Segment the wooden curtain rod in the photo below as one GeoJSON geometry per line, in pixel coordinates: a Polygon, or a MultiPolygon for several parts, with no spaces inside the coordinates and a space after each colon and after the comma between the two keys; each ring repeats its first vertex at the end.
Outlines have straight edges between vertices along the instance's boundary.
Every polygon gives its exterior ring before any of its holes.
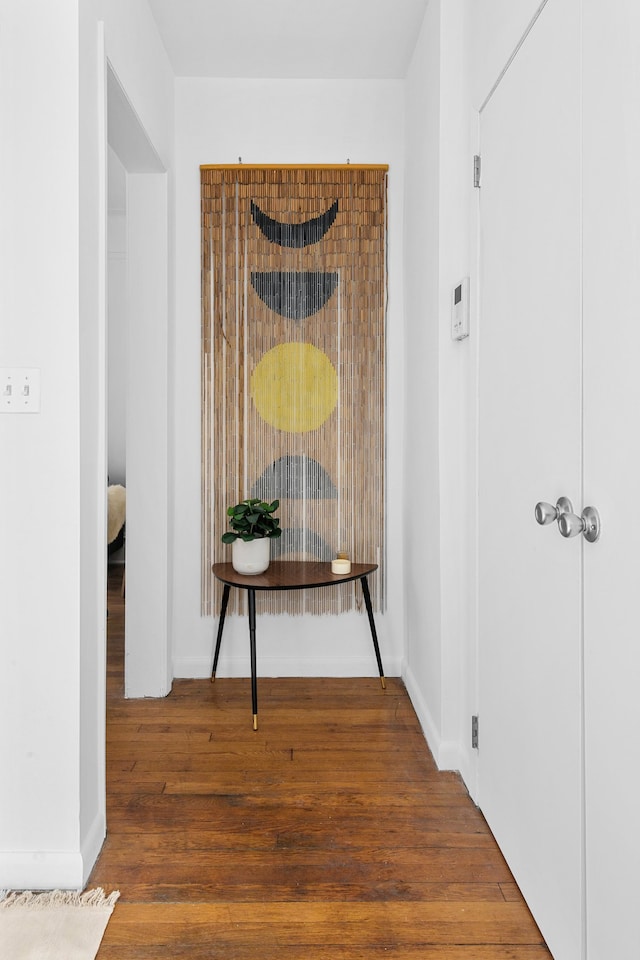
{"type": "Polygon", "coordinates": [[[298,169],[303,170],[375,170],[388,171],[389,165],[385,164],[268,164],[200,164],[200,170],[278,170],[276,169],[294,170],[298,169]]]}

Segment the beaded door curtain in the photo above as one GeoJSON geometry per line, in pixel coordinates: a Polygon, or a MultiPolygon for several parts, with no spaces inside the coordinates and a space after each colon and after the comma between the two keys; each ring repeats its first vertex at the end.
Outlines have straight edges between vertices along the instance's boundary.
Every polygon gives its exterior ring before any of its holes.
{"type": "MultiPolygon", "coordinates": [[[[374,609],[384,610],[385,452],[385,366],[387,166],[292,167],[214,166],[201,166],[202,329],[202,614],[217,613],[221,588],[211,575],[211,563],[230,560],[231,549],[219,540],[226,527],[226,508],[248,497],[278,500],[282,537],[271,541],[271,559],[310,559],[328,562],[343,550],[355,562],[376,562],[380,569],[369,579],[374,609]]],[[[260,612],[334,613],[361,608],[360,584],[349,583],[333,590],[258,592],[257,605],[260,612]]],[[[242,603],[245,591],[232,591],[231,600],[242,603]]]]}

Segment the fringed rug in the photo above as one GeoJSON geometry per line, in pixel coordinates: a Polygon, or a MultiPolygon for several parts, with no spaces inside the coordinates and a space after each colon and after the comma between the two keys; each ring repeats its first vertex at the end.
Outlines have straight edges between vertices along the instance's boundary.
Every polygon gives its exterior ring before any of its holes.
{"type": "Polygon", "coordinates": [[[101,887],[84,893],[55,891],[35,895],[31,892],[9,893],[3,898],[0,890],[0,957],[9,960],[95,960],[106,927],[119,895],[116,890],[107,897],[101,887]]]}

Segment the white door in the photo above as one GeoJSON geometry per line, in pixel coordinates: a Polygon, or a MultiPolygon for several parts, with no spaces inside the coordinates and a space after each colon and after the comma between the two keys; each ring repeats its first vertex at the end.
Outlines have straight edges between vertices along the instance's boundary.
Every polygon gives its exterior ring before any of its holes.
{"type": "Polygon", "coordinates": [[[580,512],[582,491],[580,72],[580,0],[550,0],[482,112],[480,123],[482,174],[480,194],[479,464],[478,545],[479,599],[479,704],[480,726],[478,800],[556,960],[576,960],[583,956],[583,836],[582,633],[581,610],[583,539],[563,539],[556,523],[542,527],[534,519],[535,502],[569,497],[580,512]]]}
{"type": "Polygon", "coordinates": [[[610,0],[604,9],[601,0],[583,0],[584,64],[584,503],[597,506],[603,523],[600,542],[584,546],[586,809],[587,892],[586,919],[589,960],[638,960],[637,914],[640,901],[640,833],[638,826],[640,788],[638,710],[640,679],[640,555],[638,549],[638,506],[640,486],[640,220],[640,180],[637,167],[640,154],[640,14],[639,0],[610,0]]]}

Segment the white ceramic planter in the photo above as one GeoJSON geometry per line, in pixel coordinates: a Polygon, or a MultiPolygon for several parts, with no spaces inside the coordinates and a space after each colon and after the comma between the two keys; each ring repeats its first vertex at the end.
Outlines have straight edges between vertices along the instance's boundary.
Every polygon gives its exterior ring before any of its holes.
{"type": "Polygon", "coordinates": [[[232,565],[236,572],[246,575],[255,575],[263,572],[268,568],[270,560],[270,538],[262,538],[246,542],[241,539],[236,539],[232,544],[232,565]]]}

